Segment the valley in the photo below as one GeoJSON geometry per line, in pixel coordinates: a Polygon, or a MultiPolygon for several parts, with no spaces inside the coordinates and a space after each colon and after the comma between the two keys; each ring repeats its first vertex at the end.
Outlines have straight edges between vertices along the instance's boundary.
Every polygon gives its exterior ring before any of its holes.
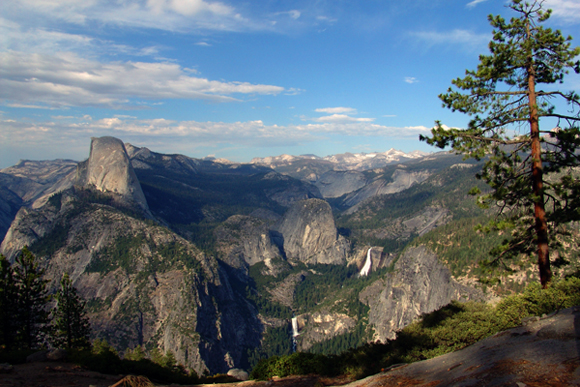
{"type": "MultiPolygon", "coordinates": [[[[161,154],[127,144],[111,136],[92,139],[89,159],[79,163],[67,160],[25,161],[0,171],[0,252],[11,261],[27,245],[45,269],[52,290],[66,271],[81,295],[87,300],[93,338],[106,339],[119,353],[139,347],[174,354],[176,361],[200,375],[226,372],[234,367],[249,370],[261,359],[294,351],[335,354],[365,343],[388,340],[420,316],[455,301],[488,300],[521,288],[536,277],[530,269],[495,284],[478,282],[479,264],[495,241],[478,234],[473,228],[491,213],[479,207],[467,193],[472,186],[485,187],[473,177],[481,165],[448,153],[406,155],[392,151],[370,155],[340,155],[330,158],[283,156],[242,164],[161,154]]],[[[522,262],[524,268],[533,264],[522,262]]]]}

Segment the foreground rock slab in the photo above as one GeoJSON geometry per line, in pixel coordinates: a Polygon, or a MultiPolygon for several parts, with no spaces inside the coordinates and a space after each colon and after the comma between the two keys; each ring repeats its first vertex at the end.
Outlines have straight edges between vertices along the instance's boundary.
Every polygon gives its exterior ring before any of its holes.
{"type": "Polygon", "coordinates": [[[530,321],[528,325],[501,332],[464,349],[428,360],[407,365],[348,384],[349,387],[366,387],[409,386],[425,387],[438,386],[509,387],[542,386],[580,386],[580,305],[560,312],[545,318],[530,321]]]}

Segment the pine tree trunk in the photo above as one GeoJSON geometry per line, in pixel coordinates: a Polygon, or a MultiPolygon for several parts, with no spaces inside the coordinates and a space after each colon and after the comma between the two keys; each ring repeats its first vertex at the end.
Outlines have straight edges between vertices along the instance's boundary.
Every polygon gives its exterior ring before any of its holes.
{"type": "Polygon", "coordinates": [[[550,265],[548,239],[548,230],[545,212],[543,186],[543,172],[538,112],[535,89],[535,73],[533,63],[530,57],[528,72],[528,92],[530,115],[529,121],[530,123],[532,167],[532,181],[534,196],[535,232],[536,232],[538,252],[538,264],[540,275],[540,281],[543,288],[547,288],[552,276],[550,265]]]}

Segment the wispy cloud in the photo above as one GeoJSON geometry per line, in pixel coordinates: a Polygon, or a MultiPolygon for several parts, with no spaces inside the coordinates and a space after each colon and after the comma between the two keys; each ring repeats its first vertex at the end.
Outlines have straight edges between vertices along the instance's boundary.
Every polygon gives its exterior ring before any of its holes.
{"type": "Polygon", "coordinates": [[[97,106],[118,108],[130,106],[132,99],[156,100],[171,99],[198,99],[224,102],[237,100],[231,95],[252,95],[257,94],[276,95],[285,91],[284,87],[234,81],[228,82],[218,81],[192,76],[191,72],[173,63],[124,62],[104,63],[82,58],[72,53],[44,54],[31,54],[13,51],[0,53],[0,100],[10,104],[58,106],[97,106]]]}
{"type": "Polygon", "coordinates": [[[419,81],[414,77],[405,77],[404,80],[404,82],[411,84],[418,83],[419,81]]]}
{"type": "Polygon", "coordinates": [[[334,123],[360,122],[371,122],[375,120],[374,118],[362,118],[352,117],[345,114],[331,114],[333,115],[321,117],[308,119],[315,122],[334,123]]]}
{"type": "Polygon", "coordinates": [[[297,10],[289,10],[291,11],[282,12],[278,12],[274,14],[277,15],[286,15],[295,20],[297,20],[301,15],[301,11],[297,10]]]}
{"type": "Polygon", "coordinates": [[[580,24],[580,2],[576,0],[548,0],[544,4],[545,8],[549,8],[553,10],[553,16],[562,19],[568,23],[575,24],[580,24]]]}
{"type": "Polygon", "coordinates": [[[455,30],[445,32],[433,31],[421,31],[412,33],[412,36],[430,46],[445,44],[446,45],[461,45],[471,50],[479,50],[480,47],[486,45],[489,41],[492,35],[488,34],[479,34],[471,31],[459,29],[453,29],[455,30]]]}
{"type": "Polygon", "coordinates": [[[358,113],[357,109],[352,108],[348,107],[328,107],[326,108],[319,108],[315,109],[316,112],[329,114],[330,115],[319,117],[311,118],[302,116],[302,120],[306,121],[310,121],[324,123],[363,123],[372,122],[376,119],[372,118],[360,117],[354,117],[351,115],[357,115],[358,113]]]}
{"type": "Polygon", "coordinates": [[[77,1],[67,0],[20,0],[17,6],[6,6],[7,11],[14,15],[42,16],[47,21],[57,21],[70,24],[85,25],[91,22],[95,22],[112,25],[150,28],[173,31],[204,30],[231,31],[266,28],[265,23],[245,17],[233,6],[218,1],[192,0],[127,0],[122,1],[92,0],[77,1]]]}
{"type": "Polygon", "coordinates": [[[138,138],[142,143],[158,142],[160,138],[177,145],[185,143],[235,143],[248,146],[266,146],[289,145],[319,140],[330,134],[340,134],[350,136],[370,136],[415,137],[420,133],[429,133],[429,128],[423,126],[393,127],[378,125],[368,121],[341,121],[296,125],[266,125],[260,120],[228,123],[224,122],[206,122],[170,120],[162,118],[154,119],[139,119],[128,116],[115,116],[99,119],[94,119],[87,115],[76,118],[69,116],[59,117],[55,116],[52,121],[35,122],[29,121],[12,122],[8,120],[0,121],[3,129],[0,133],[0,141],[10,141],[11,144],[22,143],[40,144],[60,141],[63,136],[74,138],[87,138],[91,136],[114,135],[126,141],[138,138]]]}
{"type": "Polygon", "coordinates": [[[342,113],[349,114],[354,114],[358,111],[356,109],[348,107],[331,107],[327,108],[319,108],[315,109],[316,112],[332,114],[338,114],[342,113]]]}
{"type": "Polygon", "coordinates": [[[475,7],[477,5],[486,1],[488,0],[474,0],[470,2],[466,5],[466,7],[471,8],[475,7]]]}
{"type": "Polygon", "coordinates": [[[178,153],[198,157],[218,151],[222,152],[230,148],[245,149],[247,154],[253,154],[252,149],[261,148],[281,147],[285,148],[330,141],[331,136],[344,136],[369,137],[368,142],[375,142],[376,138],[405,139],[416,139],[419,134],[428,134],[430,129],[423,126],[391,127],[368,122],[340,122],[308,123],[297,125],[267,125],[261,120],[238,122],[212,122],[180,121],[161,118],[153,119],[142,119],[126,116],[111,116],[99,119],[86,115],[77,117],[69,116],[53,116],[50,120],[40,121],[29,119],[17,120],[3,119],[0,113],[0,144],[10,144],[0,155],[0,164],[11,165],[18,159],[41,159],[69,158],[82,161],[88,157],[90,137],[105,136],[113,136],[137,146],[144,146],[163,153],[178,153]],[[63,139],[67,140],[63,149],[63,139]]]}

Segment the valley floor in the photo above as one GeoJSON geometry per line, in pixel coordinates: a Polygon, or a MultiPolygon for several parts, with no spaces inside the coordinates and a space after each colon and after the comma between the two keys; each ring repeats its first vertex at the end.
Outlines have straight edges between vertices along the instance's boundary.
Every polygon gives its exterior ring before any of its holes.
{"type": "MultiPolygon", "coordinates": [[[[398,367],[358,381],[352,381],[343,377],[335,378],[325,378],[312,375],[308,376],[295,376],[264,381],[250,381],[226,384],[212,385],[226,387],[317,387],[335,385],[341,385],[347,387],[370,387],[407,386],[424,387],[447,386],[508,387],[531,387],[548,386],[559,387],[580,385],[580,305],[542,318],[531,319],[526,325],[501,332],[464,349],[428,360],[398,367]]],[[[0,387],[33,386],[57,387],[80,386],[106,387],[115,384],[122,376],[105,375],[84,370],[80,367],[65,363],[33,363],[14,366],[13,372],[6,374],[0,374],[0,387]]]]}

